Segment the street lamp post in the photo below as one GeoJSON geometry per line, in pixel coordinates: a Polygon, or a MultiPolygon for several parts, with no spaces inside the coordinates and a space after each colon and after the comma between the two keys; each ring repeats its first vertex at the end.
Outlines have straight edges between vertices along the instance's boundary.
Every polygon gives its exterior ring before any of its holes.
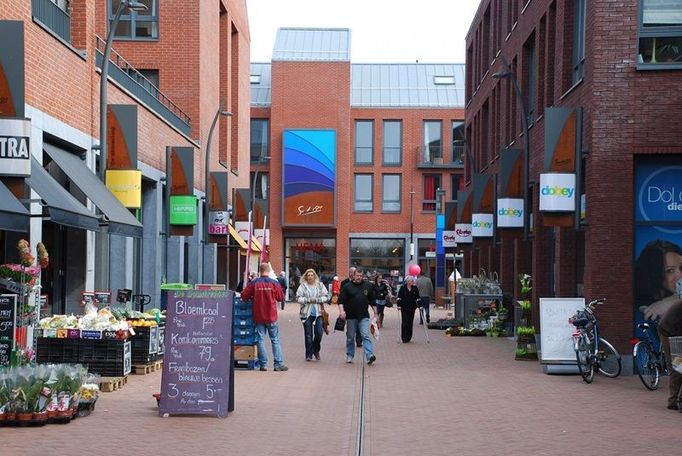
{"type": "MultiPolygon", "coordinates": [[[[213,132],[220,116],[232,116],[232,113],[222,109],[222,107],[219,107],[214,117],[208,134],[205,157],[204,174],[204,190],[205,194],[204,209],[204,234],[203,238],[204,244],[208,244],[209,226],[209,188],[210,166],[210,156],[213,132]]],[[[227,201],[227,194],[226,199],[227,201]]]]}
{"type": "MultiPolygon", "coordinates": [[[[92,149],[99,148],[100,157],[98,175],[103,183],[106,179],[107,155],[108,151],[107,146],[107,96],[109,59],[116,29],[124,10],[142,11],[147,10],[146,5],[134,1],[122,0],[117,8],[114,19],[111,23],[107,34],[105,48],[103,54],[101,69],[100,88],[100,122],[99,135],[100,141],[98,146],[92,149]]],[[[97,250],[98,265],[96,269],[96,278],[97,286],[101,289],[109,289],[109,242],[108,233],[103,232],[98,235],[97,250]]]]}
{"type": "Polygon", "coordinates": [[[528,113],[518,81],[507,60],[502,56],[500,56],[505,69],[495,73],[491,76],[496,79],[500,79],[509,78],[514,88],[519,106],[522,113],[522,123],[524,138],[524,186],[523,190],[524,208],[524,215],[523,238],[524,241],[528,239],[529,231],[529,216],[532,208],[529,208],[529,177],[530,143],[528,121],[528,113]]]}
{"type": "Polygon", "coordinates": [[[415,192],[413,187],[411,187],[410,192],[410,262],[413,261],[414,253],[414,222],[413,201],[415,192]]]}

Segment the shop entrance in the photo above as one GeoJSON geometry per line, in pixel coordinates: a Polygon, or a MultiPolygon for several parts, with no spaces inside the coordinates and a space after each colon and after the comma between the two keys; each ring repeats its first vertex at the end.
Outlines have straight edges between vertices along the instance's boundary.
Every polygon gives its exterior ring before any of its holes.
{"type": "Polygon", "coordinates": [[[304,271],[310,268],[314,269],[324,284],[328,286],[337,273],[336,268],[336,238],[285,238],[285,262],[286,268],[285,272],[289,282],[289,299],[292,299],[296,292],[302,275],[304,271]]]}

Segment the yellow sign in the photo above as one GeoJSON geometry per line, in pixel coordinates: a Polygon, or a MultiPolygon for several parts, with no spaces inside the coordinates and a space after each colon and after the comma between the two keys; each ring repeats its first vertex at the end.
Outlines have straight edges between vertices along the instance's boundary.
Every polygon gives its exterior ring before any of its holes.
{"type": "Polygon", "coordinates": [[[106,186],[119,201],[126,207],[139,209],[141,206],[141,184],[142,174],[140,170],[106,170],[106,186]]]}

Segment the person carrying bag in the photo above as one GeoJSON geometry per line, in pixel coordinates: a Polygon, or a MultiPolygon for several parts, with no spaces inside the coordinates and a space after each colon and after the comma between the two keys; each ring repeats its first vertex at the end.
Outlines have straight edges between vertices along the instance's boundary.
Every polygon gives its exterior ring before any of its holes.
{"type": "Polygon", "coordinates": [[[327,288],[321,283],[317,274],[313,269],[308,269],[304,273],[296,294],[297,301],[300,305],[300,310],[299,315],[304,328],[305,348],[305,357],[306,361],[310,361],[314,358],[320,361],[320,351],[324,328],[324,309],[323,304],[328,301],[329,297],[327,288]]]}

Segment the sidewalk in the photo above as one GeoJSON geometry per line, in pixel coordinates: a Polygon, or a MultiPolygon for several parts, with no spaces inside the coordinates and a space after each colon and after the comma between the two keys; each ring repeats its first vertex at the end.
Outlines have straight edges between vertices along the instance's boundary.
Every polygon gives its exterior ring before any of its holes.
{"type": "MultiPolygon", "coordinates": [[[[385,328],[376,347],[377,362],[365,368],[365,455],[574,455],[629,455],[640,454],[679,455],[682,444],[682,414],[665,409],[667,378],[658,391],[648,392],[634,376],[609,379],[597,375],[592,385],[585,384],[578,376],[550,376],[543,374],[539,363],[514,361],[514,340],[502,338],[446,337],[443,331],[429,330],[430,344],[426,344],[422,327],[416,324],[412,343],[398,344],[398,311],[386,308],[385,328]]],[[[209,417],[181,417],[159,418],[152,393],[159,391],[160,373],[129,377],[128,384],[119,391],[102,394],[92,415],[62,426],[52,424],[42,428],[0,428],[0,456],[86,453],[96,450],[98,454],[173,455],[192,453],[202,456],[225,455],[353,455],[355,448],[362,365],[357,352],[355,364],[344,363],[345,335],[336,332],[324,337],[320,362],[304,362],[303,334],[296,304],[288,303],[280,319],[287,372],[235,371],[235,410],[226,420],[209,417]]],[[[432,311],[433,320],[445,316],[445,310],[432,311]]],[[[332,321],[336,318],[337,309],[330,309],[332,321]]]]}

